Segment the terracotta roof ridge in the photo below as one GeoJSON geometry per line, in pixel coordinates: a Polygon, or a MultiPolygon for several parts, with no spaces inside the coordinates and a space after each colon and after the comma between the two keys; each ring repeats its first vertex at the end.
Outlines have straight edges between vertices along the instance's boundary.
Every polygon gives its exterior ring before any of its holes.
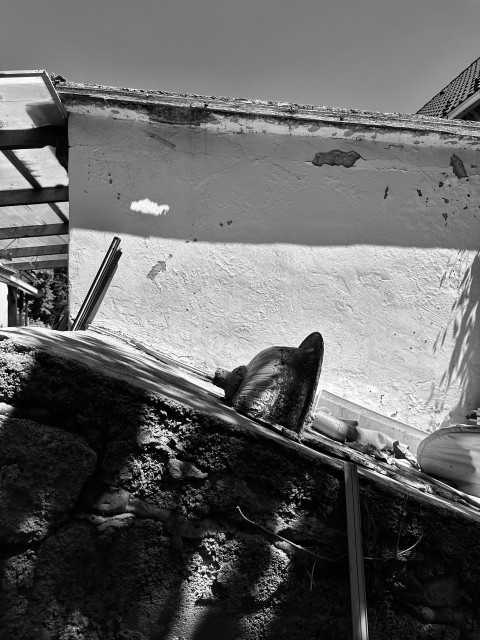
{"type": "Polygon", "coordinates": [[[441,96],[460,79],[462,75],[463,75],[472,67],[476,64],[480,62],[480,56],[474,60],[466,67],[446,85],[436,94],[421,107],[416,113],[417,114],[422,115],[422,111],[425,109],[437,99],[441,96]]]}

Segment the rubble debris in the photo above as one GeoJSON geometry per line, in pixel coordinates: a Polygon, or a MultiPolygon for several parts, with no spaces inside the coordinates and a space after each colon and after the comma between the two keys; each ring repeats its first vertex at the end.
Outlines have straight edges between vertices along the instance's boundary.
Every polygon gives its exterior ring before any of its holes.
{"type": "Polygon", "coordinates": [[[357,429],[358,421],[349,421],[336,418],[324,407],[320,407],[314,414],[312,418],[311,428],[339,442],[344,442],[349,441],[354,443],[357,439],[358,433],[357,429]]]}
{"type": "Polygon", "coordinates": [[[394,439],[376,430],[361,428],[357,427],[357,442],[360,444],[368,444],[374,447],[376,450],[393,452],[394,448],[394,439]]]}
{"type": "Polygon", "coordinates": [[[393,448],[396,459],[400,459],[400,460],[404,459],[408,461],[412,467],[416,469],[420,469],[417,458],[409,449],[408,446],[403,444],[396,440],[393,444],[393,448]]]}

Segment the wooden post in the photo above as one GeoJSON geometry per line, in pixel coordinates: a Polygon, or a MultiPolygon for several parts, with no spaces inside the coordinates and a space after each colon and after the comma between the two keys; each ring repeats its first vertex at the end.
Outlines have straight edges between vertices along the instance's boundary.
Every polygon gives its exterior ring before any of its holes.
{"type": "Polygon", "coordinates": [[[24,292],[20,289],[17,294],[18,300],[18,326],[24,326],[24,292]]]}
{"type": "Polygon", "coordinates": [[[8,327],[17,327],[17,288],[9,285],[8,288],[8,327]]]}
{"type": "Polygon", "coordinates": [[[347,523],[349,556],[351,601],[353,636],[353,640],[368,640],[368,630],[367,607],[364,574],[363,550],[361,528],[361,521],[357,467],[354,463],[345,462],[344,467],[346,501],[347,523]]]}

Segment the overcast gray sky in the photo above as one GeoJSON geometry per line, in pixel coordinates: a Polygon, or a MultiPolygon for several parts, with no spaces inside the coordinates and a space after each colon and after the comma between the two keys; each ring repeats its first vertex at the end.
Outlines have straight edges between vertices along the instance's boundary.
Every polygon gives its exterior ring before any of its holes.
{"type": "Polygon", "coordinates": [[[127,87],[274,100],[391,112],[415,112],[476,58],[480,57],[480,0],[0,0],[0,69],[42,69],[62,75],[71,81],[127,87]]]}

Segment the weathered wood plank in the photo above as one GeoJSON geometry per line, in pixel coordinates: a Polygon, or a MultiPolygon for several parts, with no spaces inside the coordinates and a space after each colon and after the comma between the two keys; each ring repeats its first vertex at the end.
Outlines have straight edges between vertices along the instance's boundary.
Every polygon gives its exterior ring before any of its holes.
{"type": "Polygon", "coordinates": [[[41,185],[31,173],[21,160],[19,159],[13,151],[7,150],[3,150],[2,153],[17,170],[34,189],[42,189],[41,185]]]}
{"type": "Polygon", "coordinates": [[[68,257],[63,259],[47,260],[38,260],[34,262],[27,262],[5,263],[6,266],[14,268],[19,271],[29,270],[50,269],[64,267],[68,267],[68,257]]]}
{"type": "Polygon", "coordinates": [[[10,239],[34,237],[39,237],[59,235],[64,235],[68,234],[68,225],[63,223],[59,223],[57,224],[35,225],[10,227],[0,228],[0,239],[10,239]]]}
{"type": "Polygon", "coordinates": [[[36,296],[38,295],[38,289],[20,278],[18,273],[13,273],[7,268],[0,264],[0,281],[13,286],[31,295],[36,296]]]}
{"type": "Polygon", "coordinates": [[[48,146],[56,146],[57,138],[68,137],[68,132],[67,127],[52,125],[29,129],[0,129],[0,150],[13,150],[18,149],[41,148],[48,146]]]}
{"type": "Polygon", "coordinates": [[[0,265],[0,281],[10,284],[18,288],[31,295],[38,296],[38,289],[27,282],[18,277],[18,273],[10,271],[10,269],[6,268],[2,265],[0,265]]]}
{"type": "Polygon", "coordinates": [[[54,245],[46,245],[23,247],[17,247],[5,249],[0,249],[0,258],[8,259],[35,256],[56,255],[68,253],[68,244],[58,244],[54,245]]]}
{"type": "Polygon", "coordinates": [[[21,189],[0,191],[0,207],[7,206],[13,206],[61,202],[67,202],[69,198],[68,191],[68,187],[64,186],[58,187],[47,187],[40,189],[21,189]]]}
{"type": "Polygon", "coordinates": [[[357,468],[354,463],[346,462],[344,468],[347,522],[349,557],[353,638],[355,640],[368,640],[368,629],[367,606],[365,585],[363,551],[358,480],[357,468]]]}
{"type": "MultiPolygon", "coordinates": [[[[1,152],[33,188],[38,190],[42,188],[40,184],[32,174],[28,168],[13,151],[5,151],[1,152]]],[[[62,222],[68,223],[68,218],[55,203],[48,203],[50,207],[56,214],[62,222]]]]}

